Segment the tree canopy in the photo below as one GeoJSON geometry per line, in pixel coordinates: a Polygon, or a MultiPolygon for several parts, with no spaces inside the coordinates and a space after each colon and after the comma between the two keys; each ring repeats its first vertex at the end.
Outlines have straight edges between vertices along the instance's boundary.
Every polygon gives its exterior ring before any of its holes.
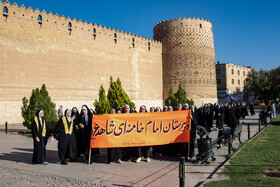
{"type": "Polygon", "coordinates": [[[254,97],[252,101],[253,103],[256,98],[258,98],[267,102],[269,101],[267,100],[274,100],[280,93],[280,67],[276,68],[269,71],[268,71],[260,69],[259,72],[253,69],[251,71],[246,79],[244,89],[247,93],[248,92],[254,93],[254,97]]]}
{"type": "Polygon", "coordinates": [[[29,101],[25,96],[22,100],[23,106],[21,107],[22,115],[23,119],[24,117],[23,125],[29,129],[31,129],[32,123],[32,121],[35,116],[36,112],[40,109],[44,110],[44,116],[47,122],[57,122],[58,118],[57,119],[56,103],[52,102],[46,87],[44,83],[40,90],[37,88],[32,90],[32,93],[29,99],[29,101]]]}
{"type": "Polygon", "coordinates": [[[108,114],[111,108],[110,103],[107,98],[106,95],[105,90],[103,86],[102,84],[99,90],[99,100],[95,100],[94,104],[95,108],[95,110],[96,114],[108,114]]]}
{"type": "Polygon", "coordinates": [[[173,106],[171,107],[176,108],[179,103],[183,105],[183,104],[188,103],[190,106],[194,104],[193,100],[191,99],[190,101],[187,97],[186,92],[180,83],[177,91],[174,95],[173,89],[174,88],[170,87],[169,94],[167,99],[165,99],[165,105],[168,106],[173,106]]]}
{"type": "Polygon", "coordinates": [[[131,101],[129,97],[123,88],[122,85],[120,78],[116,78],[118,79],[115,81],[113,81],[112,75],[110,78],[110,85],[108,91],[107,98],[111,106],[111,108],[115,108],[116,109],[121,107],[127,104],[128,106],[129,104],[130,108],[134,108],[135,110],[135,104],[131,101]]]}

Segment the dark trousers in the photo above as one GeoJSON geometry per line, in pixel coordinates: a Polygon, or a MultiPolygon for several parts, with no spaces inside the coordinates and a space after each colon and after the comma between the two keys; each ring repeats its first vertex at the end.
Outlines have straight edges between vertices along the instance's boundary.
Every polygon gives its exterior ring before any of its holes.
{"type": "Polygon", "coordinates": [[[123,160],[127,161],[133,159],[133,157],[135,157],[137,153],[137,148],[133,147],[126,147],[121,149],[123,154],[123,160]]]}
{"type": "Polygon", "coordinates": [[[254,109],[250,109],[251,116],[255,115],[254,109]]]}
{"type": "Polygon", "coordinates": [[[59,155],[61,162],[64,162],[67,157],[70,157],[70,159],[74,159],[75,158],[71,158],[70,155],[70,144],[69,146],[70,142],[70,140],[67,145],[66,149],[65,149],[61,147],[60,146],[58,152],[59,150],[59,155]]]}
{"type": "Polygon", "coordinates": [[[195,149],[196,134],[196,131],[191,131],[190,136],[190,152],[189,157],[192,157],[190,158],[194,157],[195,149]]]}
{"type": "Polygon", "coordinates": [[[110,163],[108,162],[113,162],[118,160],[122,158],[122,153],[121,149],[117,148],[108,148],[107,151],[107,162],[110,163]]]}
{"type": "Polygon", "coordinates": [[[145,147],[147,146],[143,147],[138,147],[137,150],[137,158],[142,157],[142,154],[144,158],[150,158],[150,147],[145,147]]]}

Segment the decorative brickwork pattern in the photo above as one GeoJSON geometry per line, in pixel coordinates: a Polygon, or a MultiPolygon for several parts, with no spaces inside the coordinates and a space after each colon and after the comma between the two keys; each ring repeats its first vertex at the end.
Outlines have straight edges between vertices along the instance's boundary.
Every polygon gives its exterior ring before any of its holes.
{"type": "Polygon", "coordinates": [[[213,34],[212,29],[212,25],[209,21],[205,20],[185,18],[183,19],[179,19],[164,21],[155,25],[154,28],[154,39],[162,42],[163,58],[163,79],[164,99],[168,96],[169,87],[177,88],[180,82],[187,91],[188,97],[193,98],[196,104],[200,104],[200,101],[206,102],[215,100],[217,97],[217,91],[215,65],[215,56],[213,34]],[[205,87],[208,90],[205,92],[205,87]]]}

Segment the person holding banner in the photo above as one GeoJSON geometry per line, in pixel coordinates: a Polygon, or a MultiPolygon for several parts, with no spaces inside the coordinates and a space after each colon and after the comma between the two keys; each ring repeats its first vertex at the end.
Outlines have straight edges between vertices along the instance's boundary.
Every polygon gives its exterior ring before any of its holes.
{"type": "MultiPolygon", "coordinates": [[[[92,127],[93,129],[90,144],[91,148],[122,148],[126,154],[126,159],[135,158],[133,156],[137,154],[137,147],[165,146],[164,151],[169,151],[166,146],[171,145],[171,149],[177,143],[186,143],[190,141],[191,119],[191,111],[189,110],[172,112],[164,113],[160,112],[144,113],[144,107],[141,107],[141,113],[137,114],[131,113],[127,104],[123,111],[127,113],[116,115],[107,114],[94,116],[92,122],[92,127]]],[[[145,150],[143,154],[147,153],[145,150]]]]}
{"type": "MultiPolygon", "coordinates": [[[[157,145],[158,146],[154,146],[152,147],[153,153],[153,155],[157,156],[162,157],[165,152],[166,154],[167,150],[166,153],[165,150],[170,148],[171,148],[171,145],[157,145]],[[167,147],[169,146],[169,148],[167,147]]],[[[157,110],[157,112],[160,112],[160,110],[157,110]]],[[[168,107],[167,108],[168,110],[168,107]]]]}
{"type": "Polygon", "coordinates": [[[182,105],[179,103],[177,106],[177,111],[183,110],[182,109],[182,105]]]}
{"type": "MultiPolygon", "coordinates": [[[[134,159],[137,151],[138,150],[134,147],[124,147],[126,148],[122,148],[123,154],[123,158],[125,161],[129,161],[133,160],[133,157],[134,159]]],[[[130,113],[131,110],[130,109],[129,105],[124,105],[123,108],[123,113],[130,113]]]]}
{"type": "Polygon", "coordinates": [[[36,113],[36,115],[33,120],[32,125],[32,135],[34,143],[33,142],[34,147],[33,152],[33,156],[32,163],[37,164],[41,164],[46,165],[49,163],[47,162],[46,161],[46,146],[49,135],[49,130],[44,118],[44,111],[42,110],[38,110],[36,113]]]}
{"type": "MultiPolygon", "coordinates": [[[[151,147],[145,146],[143,147],[138,147],[137,150],[137,156],[136,163],[140,162],[141,160],[142,155],[144,156],[144,160],[145,158],[147,162],[150,162],[150,151],[151,147]]],[[[147,107],[143,105],[141,106],[140,107],[139,113],[145,113],[147,112],[146,108],[147,107]]]]}
{"type": "MultiPolygon", "coordinates": [[[[122,164],[121,157],[122,159],[122,153],[121,149],[117,148],[107,148],[107,162],[108,164],[112,164],[113,162],[117,163],[122,164]]],[[[116,114],[116,110],[114,108],[110,110],[110,114],[116,114]]]]}
{"type": "Polygon", "coordinates": [[[74,117],[71,117],[71,110],[67,109],[65,112],[64,116],[61,117],[58,122],[54,130],[54,133],[55,137],[58,141],[58,151],[60,160],[62,165],[67,165],[66,159],[70,157],[70,162],[74,162],[76,161],[77,151],[77,142],[74,124],[74,117]]]}
{"type": "MultiPolygon", "coordinates": [[[[89,157],[90,145],[90,141],[92,126],[92,114],[89,109],[86,105],[83,105],[81,109],[81,113],[79,117],[79,125],[80,141],[78,145],[80,147],[81,151],[81,153],[85,155],[85,159],[86,163],[89,163],[89,157]]],[[[91,160],[90,163],[91,165],[91,160]]]]}
{"type": "Polygon", "coordinates": [[[155,112],[162,112],[160,107],[156,107],[155,112]]]}
{"type": "Polygon", "coordinates": [[[173,107],[172,106],[168,106],[168,111],[173,111],[173,107]]]}

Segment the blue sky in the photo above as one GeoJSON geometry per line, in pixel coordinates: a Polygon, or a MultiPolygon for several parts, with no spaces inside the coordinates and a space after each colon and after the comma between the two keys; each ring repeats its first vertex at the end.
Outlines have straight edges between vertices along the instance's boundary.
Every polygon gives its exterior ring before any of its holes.
{"type": "Polygon", "coordinates": [[[280,52],[280,0],[195,0],[191,1],[187,0],[175,0],[171,1],[163,0],[108,1],[88,1],[82,0],[78,1],[68,0],[10,0],[10,3],[16,2],[19,5],[23,4],[27,7],[30,6],[35,9],[50,11],[54,14],[57,13],[64,16],[79,19],[132,33],[151,38],[153,37],[153,27],[156,23],[167,19],[183,17],[196,17],[207,19],[212,22],[213,27],[216,61],[233,63],[237,65],[252,66],[257,70],[262,69],[269,70],[280,66],[280,62],[279,58],[280,52]]]}

